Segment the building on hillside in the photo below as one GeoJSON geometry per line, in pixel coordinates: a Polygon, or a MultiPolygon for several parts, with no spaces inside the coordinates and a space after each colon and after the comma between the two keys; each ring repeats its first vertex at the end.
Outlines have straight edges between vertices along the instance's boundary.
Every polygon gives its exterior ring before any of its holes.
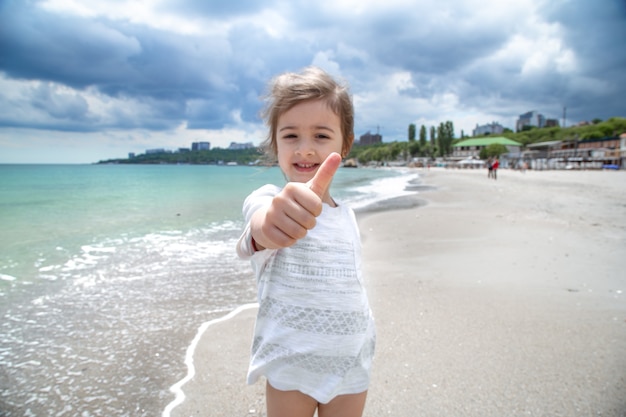
{"type": "Polygon", "coordinates": [[[229,148],[227,149],[232,150],[241,150],[253,148],[255,147],[253,143],[252,142],[242,143],[231,142],[229,148]]]}
{"type": "Polygon", "coordinates": [[[498,134],[502,134],[504,130],[503,126],[496,122],[492,122],[492,123],[479,126],[477,123],[476,127],[473,131],[472,136],[477,137],[475,136],[480,136],[498,134]]]}
{"type": "Polygon", "coordinates": [[[193,141],[191,150],[193,151],[197,151],[210,150],[211,146],[210,142],[194,142],[193,141]]]}
{"type": "Polygon", "coordinates": [[[529,126],[534,127],[541,128],[546,126],[546,120],[544,116],[536,111],[530,111],[519,116],[519,117],[516,123],[516,131],[518,132],[522,131],[524,127],[529,126]]]}
{"type": "Polygon", "coordinates": [[[166,153],[166,150],[163,148],[156,148],[154,149],[147,149],[145,152],[146,155],[151,154],[155,154],[166,153]]]}
{"type": "Polygon", "coordinates": [[[559,127],[560,125],[559,120],[557,119],[546,119],[545,123],[545,127],[559,127]]]}
{"type": "Polygon", "coordinates": [[[373,144],[382,143],[382,135],[378,134],[371,134],[369,131],[363,135],[360,136],[359,140],[359,144],[362,145],[369,145],[373,144]]]}

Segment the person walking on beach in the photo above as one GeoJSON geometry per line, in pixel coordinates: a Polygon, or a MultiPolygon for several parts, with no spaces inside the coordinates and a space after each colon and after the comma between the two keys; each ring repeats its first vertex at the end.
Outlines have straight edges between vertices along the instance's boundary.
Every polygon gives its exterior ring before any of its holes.
{"type": "Polygon", "coordinates": [[[490,157],[487,161],[488,174],[488,178],[491,178],[493,173],[493,167],[492,160],[490,157]]]}
{"type": "Polygon", "coordinates": [[[347,86],[341,85],[321,69],[310,67],[299,73],[285,73],[272,80],[264,114],[269,130],[265,148],[276,159],[287,181],[285,186],[266,185],[251,193],[242,205],[246,226],[237,244],[238,257],[250,259],[257,279],[259,308],[256,320],[247,380],[252,385],[261,375],[266,378],[267,417],[312,417],[317,410],[318,416],[361,417],[365,405],[375,344],[374,322],[360,271],[361,256],[360,235],[353,211],[330,195],[329,189],[334,173],[350,150],[354,139],[354,110],[347,86]]]}
{"type": "Polygon", "coordinates": [[[497,170],[499,167],[499,161],[497,157],[496,157],[493,162],[492,167],[492,176],[494,180],[497,180],[497,170]]]}

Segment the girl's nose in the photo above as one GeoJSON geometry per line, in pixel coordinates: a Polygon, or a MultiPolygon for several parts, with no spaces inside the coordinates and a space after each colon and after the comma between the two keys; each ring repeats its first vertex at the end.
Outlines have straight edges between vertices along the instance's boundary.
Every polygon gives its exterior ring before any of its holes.
{"type": "Polygon", "coordinates": [[[296,151],[297,154],[307,156],[313,155],[315,152],[312,146],[309,142],[310,141],[302,141],[298,147],[296,151]]]}

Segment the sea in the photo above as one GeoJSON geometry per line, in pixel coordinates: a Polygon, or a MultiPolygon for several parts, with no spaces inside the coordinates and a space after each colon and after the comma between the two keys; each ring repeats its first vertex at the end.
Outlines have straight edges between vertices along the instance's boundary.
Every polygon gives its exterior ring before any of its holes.
{"type": "MultiPolygon", "coordinates": [[[[243,227],[241,208],[246,195],[266,183],[284,184],[283,174],[275,167],[180,165],[93,165],[0,165],[0,416],[133,416],[159,416],[175,398],[170,388],[186,376],[185,353],[200,327],[256,299],[255,283],[249,263],[237,258],[234,247],[243,227]]],[[[409,169],[340,168],[333,181],[330,194],[359,211],[407,194],[407,185],[416,180],[417,172],[409,169]]]]}

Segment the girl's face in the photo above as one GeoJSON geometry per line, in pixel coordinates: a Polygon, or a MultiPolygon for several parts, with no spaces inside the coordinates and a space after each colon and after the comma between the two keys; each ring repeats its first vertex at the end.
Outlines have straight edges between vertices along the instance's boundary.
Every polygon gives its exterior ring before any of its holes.
{"type": "Polygon", "coordinates": [[[339,116],[332,111],[322,99],[299,103],[283,114],[278,119],[276,133],[278,164],[289,182],[306,182],[312,179],[320,165],[332,152],[342,153],[343,138],[341,131],[341,122],[339,116]]]}

